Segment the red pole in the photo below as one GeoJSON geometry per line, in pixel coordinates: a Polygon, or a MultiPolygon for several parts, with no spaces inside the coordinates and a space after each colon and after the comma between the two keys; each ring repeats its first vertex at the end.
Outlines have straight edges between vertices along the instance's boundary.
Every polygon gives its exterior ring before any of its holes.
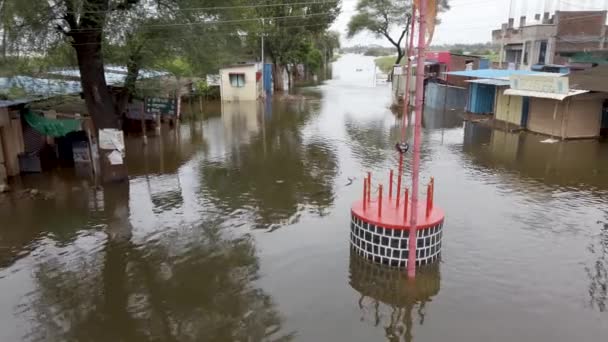
{"type": "Polygon", "coordinates": [[[382,201],[383,187],[381,183],[379,186],[378,204],[378,217],[381,217],[382,215],[382,201]]]}
{"type": "Polygon", "coordinates": [[[404,208],[404,223],[406,223],[407,222],[408,210],[409,191],[409,190],[410,189],[406,189],[405,191],[404,208]]]}
{"type": "Polygon", "coordinates": [[[364,178],[363,191],[363,209],[366,210],[367,206],[367,180],[368,179],[364,178]]]}
{"type": "Polygon", "coordinates": [[[393,188],[393,176],[394,172],[391,168],[389,178],[390,178],[389,185],[389,202],[392,198],[393,188]]]}
{"type": "Polygon", "coordinates": [[[397,192],[396,207],[398,208],[400,204],[401,188],[402,179],[403,161],[403,155],[404,154],[400,153],[399,168],[398,172],[397,187],[397,192]]]}
{"type": "Polygon", "coordinates": [[[426,217],[429,217],[431,209],[432,203],[431,205],[432,187],[430,182],[427,186],[427,190],[426,209],[426,217]]]}
{"type": "Polygon", "coordinates": [[[368,172],[368,176],[367,181],[368,183],[367,188],[367,198],[368,204],[371,200],[371,172],[368,172]]]}
{"type": "Polygon", "coordinates": [[[417,235],[418,213],[419,180],[420,164],[421,127],[423,103],[425,68],[426,32],[426,20],[427,0],[420,0],[419,17],[418,52],[416,75],[415,119],[414,136],[414,144],[412,174],[412,208],[411,221],[409,233],[409,245],[407,269],[409,278],[414,278],[416,274],[416,249],[417,245],[416,240],[417,235]]]}
{"type": "Polygon", "coordinates": [[[435,208],[434,207],[434,177],[431,177],[431,200],[430,205],[431,203],[431,209],[435,208]]]}
{"type": "Polygon", "coordinates": [[[410,89],[411,70],[412,60],[409,56],[413,56],[414,39],[415,29],[415,17],[416,10],[415,5],[412,5],[411,25],[410,32],[410,39],[406,57],[408,58],[407,66],[405,87],[404,96],[404,109],[402,127],[402,139],[404,143],[404,139],[405,141],[405,136],[407,117],[409,113],[410,89]]]}

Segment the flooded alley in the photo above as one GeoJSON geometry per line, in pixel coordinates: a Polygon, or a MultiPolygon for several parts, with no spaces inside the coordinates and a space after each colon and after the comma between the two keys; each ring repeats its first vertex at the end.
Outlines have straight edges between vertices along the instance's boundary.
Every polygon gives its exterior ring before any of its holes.
{"type": "MultiPolygon", "coordinates": [[[[423,121],[421,183],[435,177],[435,202],[446,211],[441,263],[421,269],[415,282],[408,282],[404,271],[381,268],[351,253],[349,242],[350,205],[361,196],[364,173],[369,171],[384,182],[399,158],[393,147],[401,135],[401,120],[391,112],[391,86],[377,80],[373,56],[345,55],[334,64],[332,79],[319,86],[298,89],[298,95],[281,100],[210,105],[180,123],[176,130],[164,130],[143,146],[139,137],[126,137],[129,185],[101,189],[74,175],[73,168],[23,177],[11,184],[15,191],[0,197],[0,341],[537,341],[602,341],[608,332],[608,144],[597,140],[578,140],[548,144],[541,143],[546,137],[530,133],[509,133],[462,121],[457,111],[426,110],[423,121]]],[[[406,178],[409,183],[410,160],[408,156],[406,178]]]]}

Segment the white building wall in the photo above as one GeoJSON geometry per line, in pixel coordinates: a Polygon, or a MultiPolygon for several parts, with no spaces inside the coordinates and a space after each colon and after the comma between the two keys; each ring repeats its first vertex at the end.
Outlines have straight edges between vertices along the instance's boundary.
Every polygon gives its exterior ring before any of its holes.
{"type": "Polygon", "coordinates": [[[261,82],[256,81],[256,74],[258,70],[258,67],[254,65],[225,68],[220,70],[221,83],[220,84],[222,101],[256,101],[260,96],[262,87],[261,82]],[[243,87],[233,87],[230,81],[230,74],[239,74],[241,73],[245,75],[245,82],[243,87]]]}

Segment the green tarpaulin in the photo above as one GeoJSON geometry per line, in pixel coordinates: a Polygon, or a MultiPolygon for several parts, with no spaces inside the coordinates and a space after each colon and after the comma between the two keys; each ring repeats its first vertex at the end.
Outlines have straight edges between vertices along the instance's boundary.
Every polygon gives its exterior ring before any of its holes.
{"type": "Polygon", "coordinates": [[[79,120],[69,119],[54,119],[46,118],[30,111],[28,111],[25,115],[26,122],[33,128],[41,134],[54,137],[62,137],[71,132],[82,130],[81,125],[79,120]]]}

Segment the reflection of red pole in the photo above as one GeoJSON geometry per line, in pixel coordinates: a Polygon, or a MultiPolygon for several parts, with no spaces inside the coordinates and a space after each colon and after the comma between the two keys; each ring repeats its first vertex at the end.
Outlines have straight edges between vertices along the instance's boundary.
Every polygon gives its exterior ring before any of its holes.
{"type": "Polygon", "coordinates": [[[415,17],[416,10],[415,5],[412,5],[411,25],[410,32],[410,38],[409,45],[407,49],[407,66],[405,86],[404,97],[404,107],[402,127],[402,140],[405,140],[405,132],[406,128],[407,116],[409,112],[410,90],[411,69],[412,61],[413,60],[409,57],[413,55],[414,36],[415,30],[415,17]]]}
{"type": "Polygon", "coordinates": [[[419,181],[420,163],[421,131],[421,126],[423,106],[425,60],[426,38],[426,20],[427,0],[420,0],[419,17],[418,52],[416,75],[415,119],[414,136],[414,144],[412,174],[412,208],[411,221],[409,233],[409,245],[407,269],[409,278],[414,278],[416,274],[416,244],[418,212],[419,181]]]}

